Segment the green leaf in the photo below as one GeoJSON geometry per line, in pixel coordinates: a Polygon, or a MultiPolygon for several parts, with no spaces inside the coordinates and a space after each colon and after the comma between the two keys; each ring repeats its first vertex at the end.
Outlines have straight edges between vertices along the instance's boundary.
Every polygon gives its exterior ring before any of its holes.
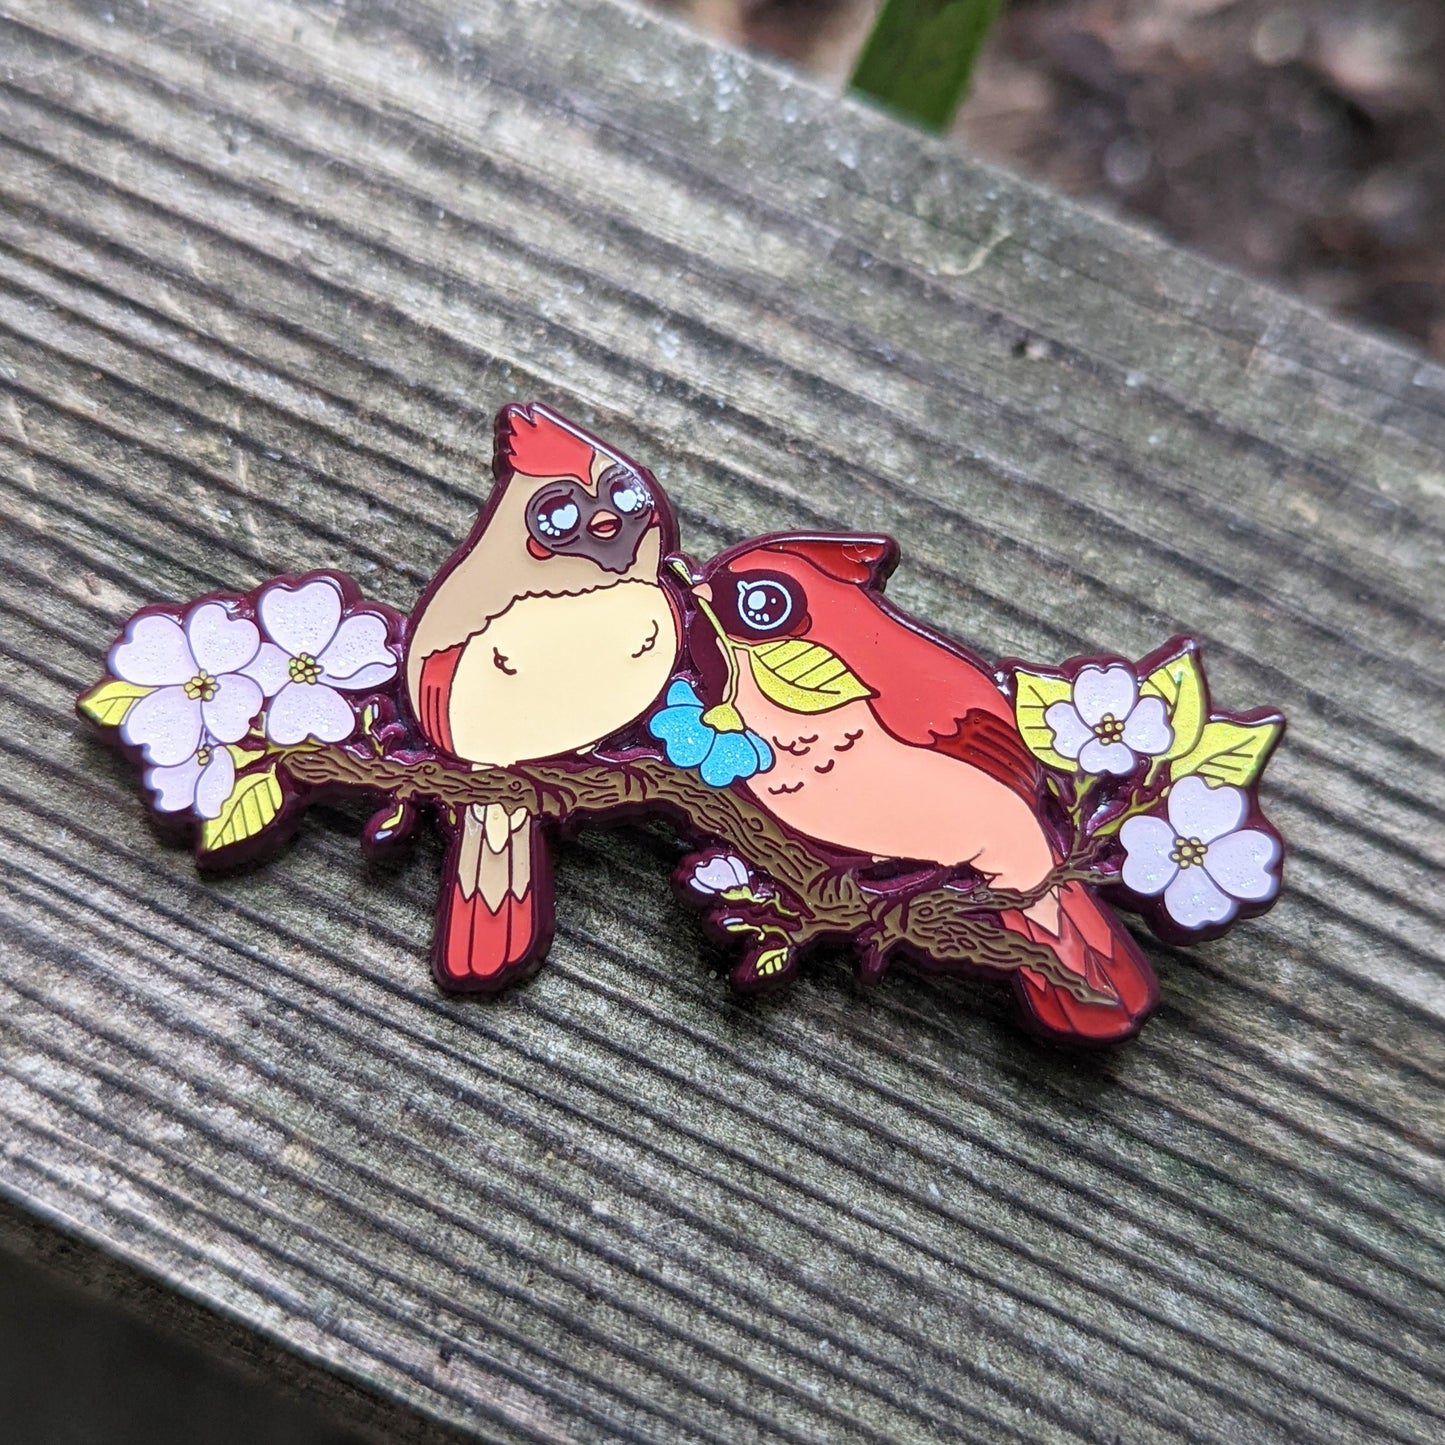
{"type": "Polygon", "coordinates": [[[1044,712],[1056,702],[1071,700],[1073,687],[1067,679],[1017,670],[1014,675],[1015,685],[1014,709],[1017,726],[1029,751],[1047,767],[1066,773],[1075,772],[1077,767],[1053,748],[1054,732],[1044,720],[1044,712]]]}
{"type": "Polygon", "coordinates": [[[118,727],[138,700],[156,689],[137,685],[117,679],[107,679],[83,695],[78,701],[78,707],[84,715],[101,726],[118,727]]]}
{"type": "Polygon", "coordinates": [[[791,957],[791,950],[787,945],[766,950],[758,954],[754,961],[754,973],[759,978],[766,978],[774,976],[786,969],[791,957]]]}
{"type": "Polygon", "coordinates": [[[1188,754],[1199,742],[1205,723],[1205,698],[1202,674],[1195,654],[1191,650],[1165,662],[1149,674],[1141,684],[1141,695],[1157,695],[1164,701],[1175,740],[1161,758],[1170,759],[1188,754]]]}
{"type": "Polygon", "coordinates": [[[786,639],[745,648],[757,686],[771,701],[788,711],[809,714],[821,713],[858,699],[870,697],[872,693],[835,654],[818,644],[798,639],[786,639]]]}
{"type": "Polygon", "coordinates": [[[937,132],[947,128],[964,96],[979,53],[1000,11],[1003,0],[885,0],[863,49],[850,82],[853,89],[874,97],[896,112],[937,132]]]}
{"type": "Polygon", "coordinates": [[[202,851],[210,852],[239,843],[255,836],[276,819],[283,802],[283,795],[274,764],[258,772],[239,776],[218,817],[203,822],[201,837],[202,851]]]}
{"type": "Polygon", "coordinates": [[[1196,773],[1212,786],[1229,785],[1245,787],[1258,776],[1281,730],[1279,721],[1244,723],[1212,720],[1204,726],[1197,744],[1189,753],[1171,763],[1171,781],[1196,773]]]}

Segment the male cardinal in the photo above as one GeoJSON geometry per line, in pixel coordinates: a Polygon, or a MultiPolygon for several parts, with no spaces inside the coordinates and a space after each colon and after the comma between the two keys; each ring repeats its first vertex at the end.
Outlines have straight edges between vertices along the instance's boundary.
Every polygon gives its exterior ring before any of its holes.
{"type": "MultiPolygon", "coordinates": [[[[676,545],[676,523],[669,504],[648,471],[542,405],[507,406],[497,419],[494,488],[469,536],[427,588],[411,618],[406,664],[407,695],[418,726],[435,749],[481,769],[582,753],[639,716],[659,694],[674,669],[680,634],[679,614],[662,579],[662,557],[676,545]]],[[[553,920],[550,861],[540,830],[526,810],[494,805],[466,807],[452,837],[437,924],[433,969],[443,988],[493,990],[540,963],[550,943],[553,920]]]]}
{"type": "MultiPolygon", "coordinates": [[[[720,626],[733,653],[737,713],[774,748],[775,764],[743,784],[758,802],[792,830],[867,860],[925,863],[972,870],[996,886],[1026,893],[1036,889],[1059,860],[1059,846],[1046,821],[1042,772],[1020,737],[1010,703],[980,658],[925,631],[884,599],[880,590],[897,561],[897,546],[886,537],[798,534],[742,543],[709,562],[693,594],[704,604],[691,629],[709,690],[720,626]]],[[[1029,968],[1015,974],[1015,988],[1043,1031],[1062,1037],[1121,1039],[1137,1031],[1157,1000],[1155,977],[1127,932],[1086,886],[1074,881],[1048,891],[1027,909],[1000,913],[1004,926],[1052,951],[1066,967],[1118,1003],[1082,1003],[1029,968]]]]}

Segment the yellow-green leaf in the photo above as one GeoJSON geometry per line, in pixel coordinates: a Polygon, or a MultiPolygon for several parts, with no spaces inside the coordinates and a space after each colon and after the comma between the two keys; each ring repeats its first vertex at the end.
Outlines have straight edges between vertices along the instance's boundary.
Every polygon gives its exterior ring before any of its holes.
{"type": "Polygon", "coordinates": [[[1198,743],[1191,751],[1171,764],[1171,776],[1174,781],[1196,772],[1212,786],[1224,785],[1246,786],[1258,776],[1271,747],[1279,735],[1280,725],[1277,721],[1242,723],[1211,721],[1203,727],[1198,743]]]}
{"type": "Polygon", "coordinates": [[[1021,736],[1032,754],[1048,767],[1065,772],[1072,772],[1077,767],[1053,748],[1054,732],[1044,720],[1046,709],[1058,702],[1071,700],[1073,687],[1067,679],[1017,670],[1015,674],[1015,717],[1021,736]]]}
{"type": "Polygon", "coordinates": [[[822,713],[857,699],[871,697],[872,693],[835,654],[818,644],[799,639],[783,639],[746,648],[754,679],[765,696],[788,711],[807,714],[822,713]]]}
{"type": "Polygon", "coordinates": [[[1141,683],[1141,694],[1159,696],[1165,704],[1174,738],[1170,748],[1161,756],[1166,759],[1181,757],[1192,751],[1199,742],[1205,721],[1205,707],[1203,682],[1196,655],[1190,651],[1171,659],[1152,671],[1141,683]]]}
{"type": "Polygon", "coordinates": [[[757,956],[754,962],[754,972],[758,978],[771,977],[783,971],[790,961],[791,949],[786,946],[765,950],[757,956]]]}
{"type": "Polygon", "coordinates": [[[283,795],[274,765],[259,772],[240,776],[217,818],[204,821],[200,845],[204,851],[213,851],[241,842],[258,834],[276,818],[282,806],[283,795]]]}
{"type": "Polygon", "coordinates": [[[85,716],[102,726],[117,727],[121,724],[133,705],[142,697],[155,690],[151,687],[141,686],[117,679],[108,679],[80,697],[78,705],[85,716]]]}

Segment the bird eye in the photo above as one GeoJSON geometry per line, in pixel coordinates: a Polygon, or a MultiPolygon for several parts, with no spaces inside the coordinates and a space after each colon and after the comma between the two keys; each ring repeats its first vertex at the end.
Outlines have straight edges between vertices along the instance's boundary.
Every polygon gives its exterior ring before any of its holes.
{"type": "Polygon", "coordinates": [[[614,484],[611,491],[612,504],[622,515],[636,515],[651,504],[651,497],[647,488],[640,478],[633,476],[614,484]]]}
{"type": "Polygon", "coordinates": [[[784,625],[792,615],[793,601],[791,594],[780,582],[766,578],[753,578],[737,582],[737,604],[740,618],[750,628],[757,631],[772,631],[784,625]]]}
{"type": "Polygon", "coordinates": [[[569,499],[562,499],[548,506],[544,505],[537,514],[537,527],[545,536],[555,539],[564,537],[576,528],[580,519],[580,513],[577,504],[569,499]]]}

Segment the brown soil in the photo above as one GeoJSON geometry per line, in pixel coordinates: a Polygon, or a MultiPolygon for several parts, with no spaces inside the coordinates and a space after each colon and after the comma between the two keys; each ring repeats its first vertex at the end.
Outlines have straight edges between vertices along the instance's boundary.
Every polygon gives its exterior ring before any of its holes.
{"type": "MultiPolygon", "coordinates": [[[[985,51],[954,133],[960,146],[1156,225],[1163,233],[1226,263],[1283,285],[1345,315],[1410,336],[1445,358],[1445,5],[1439,0],[1012,0],[985,51]]],[[[675,6],[730,39],[767,50],[842,83],[871,22],[877,0],[675,0],[675,6]]]]}

